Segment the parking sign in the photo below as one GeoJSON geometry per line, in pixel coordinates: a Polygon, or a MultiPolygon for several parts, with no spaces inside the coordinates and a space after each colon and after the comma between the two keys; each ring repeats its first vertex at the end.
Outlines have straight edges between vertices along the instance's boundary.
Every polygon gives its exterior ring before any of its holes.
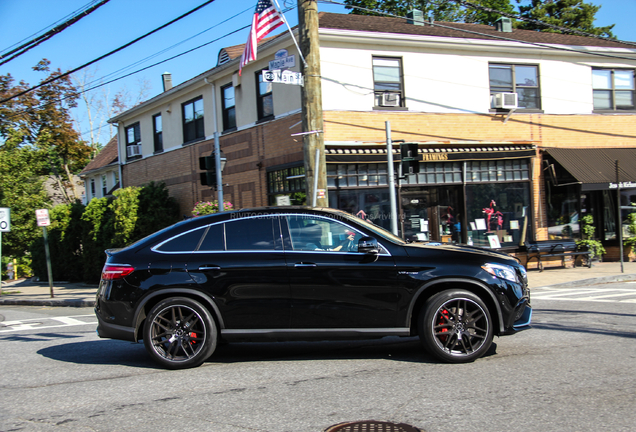
{"type": "Polygon", "coordinates": [[[0,232],[10,232],[10,208],[0,208],[0,232]]]}
{"type": "Polygon", "coordinates": [[[37,209],[36,212],[37,225],[43,227],[49,226],[50,224],[49,214],[48,209],[37,209]]]}

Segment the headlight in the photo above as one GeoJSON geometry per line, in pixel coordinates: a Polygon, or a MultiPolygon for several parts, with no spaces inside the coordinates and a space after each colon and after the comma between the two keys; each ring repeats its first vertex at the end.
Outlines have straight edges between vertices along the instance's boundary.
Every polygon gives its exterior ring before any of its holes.
{"type": "Polygon", "coordinates": [[[514,282],[518,282],[517,276],[515,271],[513,267],[507,265],[491,263],[487,263],[481,266],[486,271],[496,277],[514,282]]]}

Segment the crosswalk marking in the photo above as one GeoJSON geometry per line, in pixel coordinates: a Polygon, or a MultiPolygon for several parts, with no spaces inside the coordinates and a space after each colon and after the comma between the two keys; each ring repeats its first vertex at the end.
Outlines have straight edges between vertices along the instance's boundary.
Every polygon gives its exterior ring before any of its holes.
{"type": "Polygon", "coordinates": [[[26,330],[38,330],[73,326],[88,325],[96,325],[95,316],[94,314],[87,314],[85,315],[79,315],[63,317],[48,317],[9,321],[0,322],[0,333],[5,333],[26,330]]]}
{"type": "Polygon", "coordinates": [[[563,289],[546,287],[537,289],[531,291],[531,300],[578,301],[607,302],[632,303],[636,303],[636,289],[614,288],[607,287],[601,288],[575,288],[563,289]]]}

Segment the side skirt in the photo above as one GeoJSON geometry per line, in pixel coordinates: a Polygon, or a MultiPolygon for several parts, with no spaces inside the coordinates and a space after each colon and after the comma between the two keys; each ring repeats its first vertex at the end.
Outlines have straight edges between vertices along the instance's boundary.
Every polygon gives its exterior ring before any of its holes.
{"type": "Polygon", "coordinates": [[[238,340],[265,340],[269,339],[280,340],[319,340],[377,338],[388,336],[410,336],[410,328],[348,328],[326,329],[313,328],[311,329],[221,329],[220,333],[222,338],[229,341],[238,340]]]}

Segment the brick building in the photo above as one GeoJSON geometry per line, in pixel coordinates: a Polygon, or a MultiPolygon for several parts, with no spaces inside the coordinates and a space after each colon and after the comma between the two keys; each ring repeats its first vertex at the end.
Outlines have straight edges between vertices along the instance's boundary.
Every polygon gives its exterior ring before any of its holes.
{"type": "MultiPolygon", "coordinates": [[[[409,23],[407,19],[320,13],[320,59],[329,206],[357,213],[388,229],[389,199],[386,154],[386,122],[390,124],[392,140],[416,143],[422,159],[418,174],[402,175],[397,188],[400,235],[418,240],[453,241],[490,247],[495,237],[503,250],[517,252],[526,239],[580,238],[580,216],[593,214],[598,236],[608,247],[617,246],[617,199],[614,164],[620,160],[621,210],[628,214],[636,201],[636,109],[634,105],[636,45],[588,37],[512,29],[504,18],[495,27],[461,23],[409,23]]],[[[241,46],[223,49],[214,68],[175,87],[169,86],[154,98],[110,120],[118,125],[123,186],[164,181],[186,215],[197,201],[215,199],[214,190],[200,184],[199,158],[213,152],[215,132],[227,161],[223,176],[225,199],[240,208],[276,204],[276,198],[304,191],[302,138],[294,134],[301,132],[300,87],[264,82],[261,73],[284,50],[291,70],[299,72],[301,62],[290,35],[283,33],[260,44],[257,59],[238,74],[241,46]]],[[[394,159],[399,160],[399,144],[394,144],[394,159]]]]}

